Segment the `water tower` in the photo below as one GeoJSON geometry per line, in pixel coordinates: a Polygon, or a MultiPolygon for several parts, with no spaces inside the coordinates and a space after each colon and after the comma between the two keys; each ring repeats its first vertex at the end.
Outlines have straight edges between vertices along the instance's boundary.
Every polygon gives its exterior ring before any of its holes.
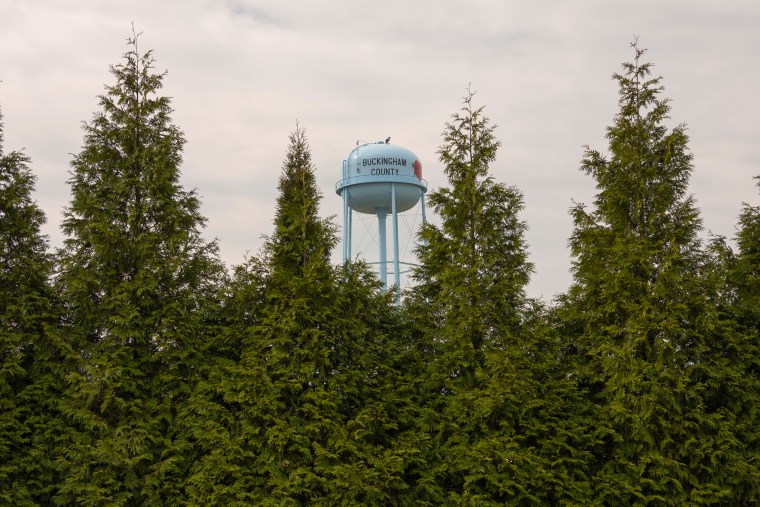
{"type": "Polygon", "coordinates": [[[344,216],[343,239],[343,263],[351,260],[352,232],[352,211],[377,216],[379,252],[378,263],[380,278],[387,291],[388,287],[388,265],[386,237],[386,219],[389,214],[392,220],[392,241],[394,286],[398,292],[400,285],[400,270],[398,214],[411,209],[421,202],[423,222],[425,218],[424,195],[427,189],[427,182],[422,179],[421,164],[416,155],[409,150],[400,146],[389,144],[389,138],[384,142],[361,144],[351,151],[343,163],[342,178],[336,185],[336,193],[343,198],[344,216]]]}

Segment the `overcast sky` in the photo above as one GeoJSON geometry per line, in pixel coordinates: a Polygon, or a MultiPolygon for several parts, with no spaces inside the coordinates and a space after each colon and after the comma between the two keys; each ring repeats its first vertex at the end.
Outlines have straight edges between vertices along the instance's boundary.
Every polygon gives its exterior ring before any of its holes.
{"type": "Polygon", "coordinates": [[[527,239],[536,269],[528,294],[550,299],[571,283],[568,238],[573,227],[568,211],[574,201],[592,203],[594,180],[578,171],[584,144],[606,152],[605,130],[617,110],[617,86],[610,76],[633,56],[629,44],[637,35],[672,101],[672,124],[687,123],[695,165],[690,187],[701,209],[706,232],[733,237],[742,202],[758,204],[760,197],[751,177],[760,174],[759,98],[760,3],[756,0],[525,1],[501,0],[338,1],[188,0],[0,0],[0,99],[5,125],[5,151],[24,148],[38,177],[36,199],[49,218],[44,230],[54,247],[61,246],[61,210],[69,203],[68,164],[82,146],[81,124],[97,112],[97,95],[114,82],[108,67],[121,61],[134,20],[142,49],[153,49],[159,71],[167,70],[164,93],[173,98],[174,120],[187,136],[181,180],[185,188],[198,188],[208,222],[206,236],[219,239],[222,258],[229,265],[241,263],[247,251],[255,252],[272,229],[277,180],[295,122],[306,128],[323,197],[321,211],[340,223],[342,204],[333,187],[341,174],[341,163],[358,140],[375,141],[387,138],[417,153],[431,188],[447,184],[436,156],[445,122],[458,110],[469,83],[476,92],[475,104],[484,106],[503,145],[491,170],[498,181],[517,186],[524,194],[527,239]]]}

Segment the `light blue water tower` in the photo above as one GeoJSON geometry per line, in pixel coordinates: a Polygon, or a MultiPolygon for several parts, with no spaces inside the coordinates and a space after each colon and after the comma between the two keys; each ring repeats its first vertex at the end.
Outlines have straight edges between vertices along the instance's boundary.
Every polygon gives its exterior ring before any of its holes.
{"type": "Polygon", "coordinates": [[[389,213],[392,220],[392,242],[394,286],[397,292],[397,301],[400,301],[400,285],[401,263],[399,256],[399,238],[398,215],[413,208],[420,202],[423,222],[425,217],[424,195],[427,189],[427,182],[422,179],[422,170],[420,161],[413,152],[400,146],[389,144],[390,137],[383,142],[361,144],[351,151],[343,163],[342,178],[336,185],[336,193],[343,198],[344,217],[343,238],[343,260],[344,264],[352,258],[352,225],[353,211],[377,216],[379,252],[377,263],[381,280],[386,290],[389,288],[388,279],[389,262],[387,257],[386,220],[389,213]]]}

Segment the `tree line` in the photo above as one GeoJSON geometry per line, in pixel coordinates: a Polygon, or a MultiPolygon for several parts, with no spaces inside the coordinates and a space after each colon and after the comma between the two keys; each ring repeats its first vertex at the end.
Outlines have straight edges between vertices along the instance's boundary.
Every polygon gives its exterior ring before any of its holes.
{"type": "Polygon", "coordinates": [[[247,505],[757,505],[760,498],[760,353],[760,206],[743,205],[734,249],[722,237],[700,240],[701,215],[687,189],[693,166],[685,126],[665,127],[671,107],[636,42],[633,59],[613,76],[619,88],[619,109],[607,130],[607,150],[586,148],[579,166],[597,189],[593,203],[572,206],[572,287],[550,303],[527,297],[525,289],[533,270],[525,241],[521,190],[495,180],[489,172],[500,146],[494,127],[469,88],[460,108],[445,125],[438,154],[449,184],[428,194],[428,204],[441,220],[421,226],[416,253],[420,263],[400,308],[363,262],[333,266],[330,253],[337,243],[336,224],[319,216],[320,199],[306,132],[300,125],[291,133],[280,176],[274,226],[261,252],[228,270],[219,259],[217,244],[201,236],[205,220],[197,194],[180,185],[184,133],[173,123],[170,99],[160,95],[164,74],[156,72],[152,52],[139,53],[134,35],[84,132],[83,148],[70,162],[71,199],[63,218],[64,245],[52,252],[40,230],[46,218],[33,199],[35,181],[30,158],[21,151],[4,152],[0,121],[0,503],[7,505],[247,505]]]}

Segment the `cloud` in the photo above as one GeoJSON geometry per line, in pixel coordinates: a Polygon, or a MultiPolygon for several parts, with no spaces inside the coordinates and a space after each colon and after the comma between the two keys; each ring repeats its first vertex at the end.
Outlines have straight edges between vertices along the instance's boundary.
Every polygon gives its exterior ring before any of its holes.
{"type": "Polygon", "coordinates": [[[605,151],[605,129],[617,110],[617,87],[610,77],[631,54],[628,44],[636,34],[664,79],[665,95],[673,99],[672,123],[687,123],[695,156],[692,189],[702,209],[706,229],[731,237],[742,202],[759,202],[752,176],[759,174],[755,118],[760,117],[760,101],[754,100],[760,68],[752,63],[760,43],[760,4],[747,0],[718,4],[707,1],[640,2],[635,5],[600,0],[525,2],[499,0],[387,2],[209,0],[108,2],[76,0],[66,3],[34,0],[0,3],[1,103],[5,118],[5,149],[25,148],[39,177],[37,199],[50,218],[46,229],[53,243],[60,243],[60,210],[71,199],[66,183],[69,161],[82,145],[81,122],[91,119],[104,85],[112,82],[108,66],[119,62],[134,20],[144,49],[153,48],[158,70],[168,69],[163,92],[173,98],[174,120],[187,135],[182,180],[186,188],[198,188],[208,220],[208,236],[218,236],[225,261],[235,264],[261,244],[260,235],[270,233],[280,169],[296,119],[306,128],[323,195],[322,214],[341,216],[341,203],[334,190],[343,159],[359,139],[371,141],[390,137],[419,155],[432,188],[446,184],[436,153],[444,123],[458,109],[469,82],[477,92],[476,103],[485,106],[503,144],[492,170],[497,180],[516,185],[525,195],[528,240],[537,271],[528,291],[547,296],[565,290],[570,281],[567,241],[572,229],[567,211],[573,201],[592,203],[595,183],[578,170],[584,144],[605,151]]]}

